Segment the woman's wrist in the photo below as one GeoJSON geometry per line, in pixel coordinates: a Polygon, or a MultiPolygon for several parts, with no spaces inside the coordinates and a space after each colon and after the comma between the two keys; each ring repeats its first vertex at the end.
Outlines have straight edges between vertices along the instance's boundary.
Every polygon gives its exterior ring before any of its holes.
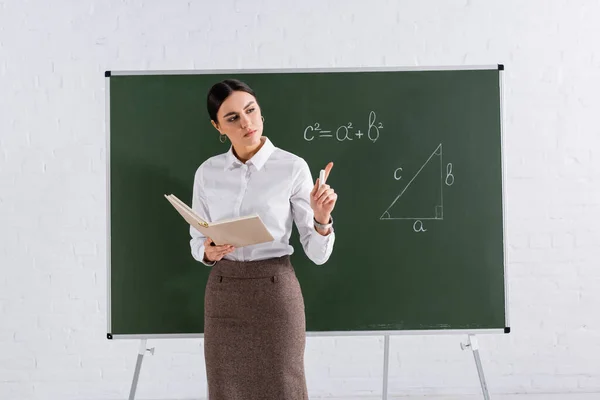
{"type": "Polygon", "coordinates": [[[324,236],[328,235],[331,231],[331,229],[333,221],[330,215],[323,216],[319,216],[315,215],[314,218],[314,226],[318,233],[324,236]]]}
{"type": "Polygon", "coordinates": [[[331,220],[331,216],[330,214],[326,215],[319,215],[315,214],[314,217],[315,222],[316,222],[319,224],[324,225],[329,224],[331,220]]]}

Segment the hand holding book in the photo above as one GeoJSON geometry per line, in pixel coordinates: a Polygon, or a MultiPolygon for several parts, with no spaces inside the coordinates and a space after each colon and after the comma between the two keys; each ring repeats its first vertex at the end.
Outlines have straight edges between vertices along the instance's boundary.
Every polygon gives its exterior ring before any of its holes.
{"type": "Polygon", "coordinates": [[[214,261],[218,261],[222,259],[225,255],[230,253],[235,250],[235,247],[227,244],[223,245],[217,245],[213,242],[211,238],[207,238],[204,243],[205,250],[204,255],[205,260],[210,262],[214,261]]]}

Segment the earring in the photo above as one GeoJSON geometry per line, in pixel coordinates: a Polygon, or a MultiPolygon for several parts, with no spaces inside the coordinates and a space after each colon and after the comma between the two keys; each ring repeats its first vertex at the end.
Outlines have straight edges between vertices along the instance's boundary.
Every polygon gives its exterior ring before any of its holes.
{"type": "Polygon", "coordinates": [[[227,138],[225,134],[219,134],[219,140],[221,143],[225,143],[227,140],[227,138]]]}

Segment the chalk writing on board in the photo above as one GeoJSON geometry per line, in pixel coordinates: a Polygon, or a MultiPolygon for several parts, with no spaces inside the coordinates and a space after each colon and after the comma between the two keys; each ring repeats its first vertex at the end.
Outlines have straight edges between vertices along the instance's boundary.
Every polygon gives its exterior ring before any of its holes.
{"type": "Polygon", "coordinates": [[[423,227],[423,224],[421,220],[416,220],[413,225],[413,230],[416,232],[425,232],[428,230],[423,227]]]}
{"type": "Polygon", "coordinates": [[[368,123],[366,126],[366,132],[363,132],[360,127],[356,127],[352,121],[346,123],[338,126],[334,131],[330,129],[326,129],[318,122],[308,125],[304,130],[304,139],[307,141],[311,141],[317,138],[335,138],[338,142],[351,141],[355,139],[361,140],[363,136],[375,143],[379,138],[384,127],[382,122],[377,121],[377,117],[375,111],[370,111],[368,118],[368,123]]]}
{"type": "MultiPolygon", "coordinates": [[[[414,220],[413,227],[414,232],[427,232],[423,220],[443,220],[444,214],[443,189],[444,185],[451,186],[454,182],[454,177],[452,163],[447,164],[444,177],[442,154],[443,150],[441,142],[407,183],[399,194],[381,216],[379,220],[414,220]]],[[[403,179],[403,166],[394,170],[393,175],[394,181],[399,181],[403,179]]]]}
{"type": "Polygon", "coordinates": [[[454,177],[452,173],[452,163],[449,163],[447,166],[445,183],[447,184],[445,185],[451,186],[454,182],[454,177]]]}

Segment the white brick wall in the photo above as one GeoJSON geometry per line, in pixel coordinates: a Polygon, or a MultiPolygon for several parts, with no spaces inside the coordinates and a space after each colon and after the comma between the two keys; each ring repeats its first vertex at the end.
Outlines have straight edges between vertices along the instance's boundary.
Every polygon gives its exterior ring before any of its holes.
{"type": "MultiPolygon", "coordinates": [[[[418,65],[506,64],[507,225],[512,335],[483,336],[478,339],[491,393],[528,392],[600,392],[600,271],[598,262],[600,239],[600,130],[598,120],[600,80],[600,3],[596,0],[520,0],[342,1],[218,1],[78,0],[0,0],[0,399],[114,399],[127,397],[138,347],[138,342],[105,340],[106,291],[104,85],[103,70],[145,69],[323,67],[418,65]]],[[[460,351],[459,337],[401,336],[391,338],[390,393],[479,393],[478,380],[471,353],[460,351]]],[[[328,396],[376,395],[381,390],[382,338],[312,338],[308,340],[306,357],[310,394],[328,396]]],[[[137,398],[200,398],[205,394],[203,357],[200,340],[155,340],[156,354],[144,361],[137,398]]]]}

